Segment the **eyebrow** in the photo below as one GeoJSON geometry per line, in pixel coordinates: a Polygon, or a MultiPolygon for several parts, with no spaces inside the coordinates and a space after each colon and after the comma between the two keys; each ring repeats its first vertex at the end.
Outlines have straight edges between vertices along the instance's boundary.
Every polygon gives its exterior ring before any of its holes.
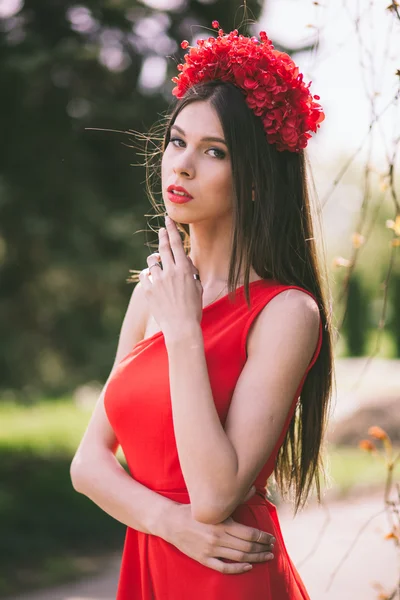
{"type": "MultiPolygon", "coordinates": [[[[203,137],[201,141],[208,141],[219,142],[225,144],[227,147],[227,144],[225,140],[221,138],[217,137],[203,137]]],[[[171,127],[171,129],[174,128],[176,129],[184,135],[186,135],[182,128],[174,124],[171,127]]]]}

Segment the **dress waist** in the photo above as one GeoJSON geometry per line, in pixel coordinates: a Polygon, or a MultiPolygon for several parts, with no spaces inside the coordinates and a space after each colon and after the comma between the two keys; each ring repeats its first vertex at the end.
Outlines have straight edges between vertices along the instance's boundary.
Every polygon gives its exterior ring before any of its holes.
{"type": "MultiPolygon", "coordinates": [[[[190,504],[190,499],[189,494],[187,490],[152,490],[157,493],[174,501],[184,504],[190,504]]],[[[245,502],[244,502],[239,505],[269,505],[273,504],[266,498],[266,489],[260,486],[256,486],[256,491],[254,495],[245,502]]]]}

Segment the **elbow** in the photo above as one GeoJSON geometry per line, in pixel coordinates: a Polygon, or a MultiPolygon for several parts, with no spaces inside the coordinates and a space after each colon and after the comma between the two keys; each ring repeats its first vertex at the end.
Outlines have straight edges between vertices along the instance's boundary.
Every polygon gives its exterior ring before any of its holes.
{"type": "Polygon", "coordinates": [[[243,503],[244,498],[242,492],[232,486],[228,489],[214,489],[205,494],[199,494],[190,495],[191,503],[191,510],[192,518],[197,521],[206,524],[217,524],[221,523],[231,516],[239,505],[243,503]]]}
{"type": "Polygon", "coordinates": [[[195,510],[197,511],[192,510],[192,518],[196,521],[205,524],[215,525],[220,523],[225,519],[221,519],[217,514],[212,512],[208,510],[195,510]]]}
{"type": "Polygon", "coordinates": [[[85,473],[84,466],[81,459],[76,455],[73,459],[70,466],[70,477],[72,485],[75,491],[82,494],[85,494],[85,484],[86,478],[85,473]]]}
{"type": "Polygon", "coordinates": [[[70,465],[70,477],[73,488],[79,493],[91,497],[90,495],[98,486],[98,482],[101,480],[105,470],[109,465],[109,457],[115,460],[115,456],[113,452],[107,450],[106,452],[90,450],[90,454],[87,450],[78,449],[70,465]]]}
{"type": "Polygon", "coordinates": [[[217,524],[221,523],[228,518],[232,514],[233,510],[229,504],[225,502],[209,502],[201,504],[192,503],[192,518],[197,521],[206,524],[217,524]]]}

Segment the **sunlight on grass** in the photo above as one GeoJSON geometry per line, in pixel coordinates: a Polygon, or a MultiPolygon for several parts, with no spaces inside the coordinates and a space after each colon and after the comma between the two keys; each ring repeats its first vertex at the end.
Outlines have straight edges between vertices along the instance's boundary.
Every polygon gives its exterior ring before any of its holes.
{"type": "Polygon", "coordinates": [[[21,406],[11,403],[0,404],[0,421],[2,425],[0,432],[0,447],[18,450],[25,450],[42,455],[52,453],[73,454],[77,447],[89,420],[91,412],[78,407],[69,399],[53,401],[41,402],[33,406],[21,406]]]}
{"type": "MultiPolygon", "coordinates": [[[[61,455],[72,458],[80,442],[91,416],[93,408],[83,408],[77,405],[69,398],[57,400],[39,402],[32,406],[24,406],[13,403],[0,403],[0,449],[18,452],[26,452],[40,456],[50,456],[61,455]]],[[[116,455],[120,462],[125,463],[125,458],[120,447],[116,455]]]]}
{"type": "MultiPolygon", "coordinates": [[[[328,473],[332,481],[332,487],[343,493],[349,492],[352,488],[362,486],[372,486],[377,488],[382,487],[386,479],[386,467],[383,460],[367,453],[358,448],[329,446],[326,459],[328,473]]],[[[398,462],[394,471],[394,479],[400,479],[400,463],[398,462]]]]}

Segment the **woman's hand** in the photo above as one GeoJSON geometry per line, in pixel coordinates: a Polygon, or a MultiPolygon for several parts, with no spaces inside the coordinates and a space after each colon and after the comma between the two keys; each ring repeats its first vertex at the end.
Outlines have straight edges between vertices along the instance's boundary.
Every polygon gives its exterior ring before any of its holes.
{"type": "Polygon", "coordinates": [[[147,258],[148,268],[143,270],[139,277],[149,304],[150,311],[167,339],[169,334],[200,325],[202,316],[202,299],[203,289],[199,280],[195,280],[193,275],[198,273],[190,258],[186,256],[179,232],[174,221],[166,217],[166,228],[159,229],[159,252],[151,255],[147,258]],[[158,261],[162,260],[162,268],[158,261]]]}
{"type": "MultiPolygon", "coordinates": [[[[250,563],[259,563],[274,559],[272,553],[275,540],[272,535],[263,531],[259,542],[254,541],[259,538],[260,530],[236,522],[230,517],[221,523],[216,525],[204,524],[194,520],[191,514],[191,504],[177,504],[175,512],[176,518],[171,526],[167,541],[175,546],[182,552],[193,559],[210,568],[225,574],[240,574],[249,570],[250,563]],[[238,561],[234,563],[225,563],[221,558],[238,561]]],[[[245,498],[244,502],[254,494],[256,488],[253,486],[245,498]]]]}

